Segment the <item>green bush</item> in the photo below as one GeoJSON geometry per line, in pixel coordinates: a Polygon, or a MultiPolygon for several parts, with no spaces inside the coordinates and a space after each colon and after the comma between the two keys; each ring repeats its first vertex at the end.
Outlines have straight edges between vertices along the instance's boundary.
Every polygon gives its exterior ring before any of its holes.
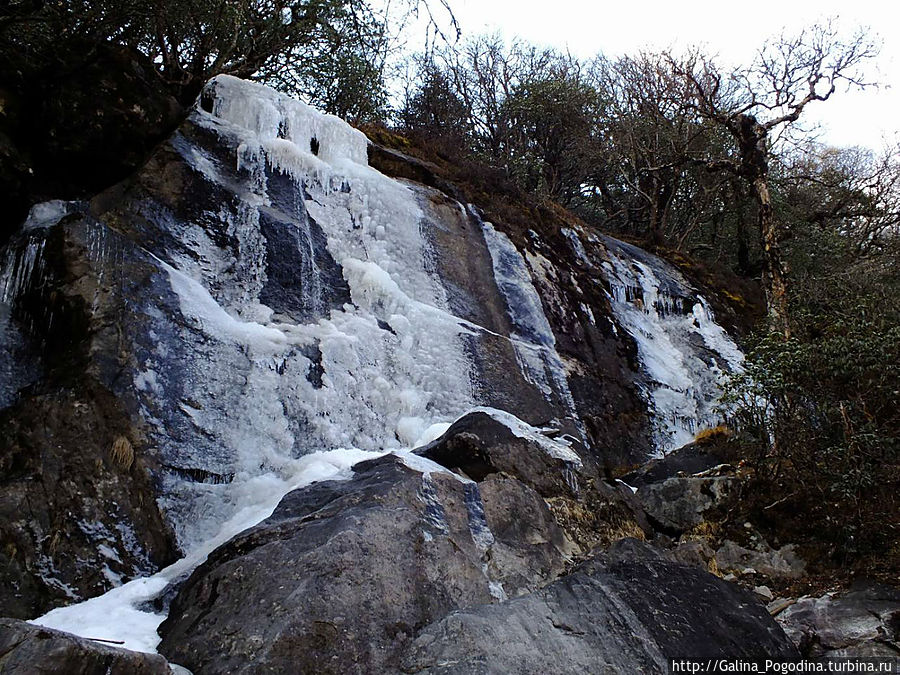
{"type": "Polygon", "coordinates": [[[797,515],[809,519],[810,535],[830,542],[843,555],[866,555],[888,550],[897,543],[900,484],[900,289],[896,251],[883,248],[860,257],[846,255],[854,243],[846,231],[837,237],[816,231],[798,237],[791,245],[794,255],[807,257],[804,265],[797,259],[798,282],[792,293],[793,338],[786,340],[770,333],[752,340],[744,373],[732,377],[724,401],[732,425],[742,434],[758,477],[782,492],[803,496],[814,504],[813,510],[797,515]]]}

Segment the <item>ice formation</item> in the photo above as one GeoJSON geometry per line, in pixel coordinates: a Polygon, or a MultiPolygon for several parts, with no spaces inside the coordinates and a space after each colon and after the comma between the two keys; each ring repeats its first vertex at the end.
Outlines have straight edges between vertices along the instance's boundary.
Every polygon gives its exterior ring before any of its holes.
{"type": "MultiPolygon", "coordinates": [[[[204,215],[204,222],[169,221],[166,233],[177,244],[145,255],[157,271],[158,293],[137,309],[147,318],[132,386],[164,467],[162,506],[187,557],[152,577],[132,581],[90,601],[51,612],[35,622],[92,637],[124,640],[129,648],[152,651],[157,643],[156,628],[163,617],[145,608],[168,584],[193,570],[216,545],[269,515],[286,491],[318,479],[347,477],[354,461],[388,451],[399,452],[408,466],[423,473],[422,499],[429,499],[430,474],[444,470],[407,451],[434,440],[467,411],[481,410],[572,467],[582,461],[566,441],[550,438],[506,411],[480,407],[468,339],[485,333],[511,342],[524,379],[579,424],[565,369],[533,278],[554,273],[552,262],[534,253],[520,253],[508,237],[467,209],[469,219],[480,224],[498,288],[506,305],[513,334],[505,337],[454,315],[423,224],[423,215],[415,190],[368,167],[366,136],[343,122],[260,85],[221,75],[208,86],[212,112],[196,110],[193,123],[221,138],[234,152],[232,168],[201,146],[176,135],[173,144],[186,163],[213,185],[224,185],[236,170],[245,182],[234,190],[234,201],[204,215]],[[298,280],[287,309],[269,300],[265,228],[277,220],[298,280]]],[[[610,258],[602,266],[608,276],[615,319],[636,339],[662,450],[690,440],[697,426],[711,420],[719,370],[739,367],[741,354],[713,319],[707,304],[655,258],[608,240],[610,258]]],[[[0,278],[0,310],[41,272],[41,229],[73,207],[60,201],[32,211],[27,246],[12,252],[0,278]]],[[[494,539],[485,521],[476,484],[466,485],[470,531],[484,555],[494,539]]],[[[89,254],[103,276],[105,258],[122,254],[99,227],[89,233],[89,254]]],[[[599,269],[573,230],[564,233],[585,265],[599,269]]],[[[502,586],[488,578],[494,597],[505,598],[502,586]]]]}
{"type": "MultiPolygon", "coordinates": [[[[574,420],[579,420],[577,411],[569,388],[564,366],[556,348],[555,336],[544,312],[540,296],[534,286],[528,264],[507,236],[479,218],[491,257],[495,281],[505,299],[513,328],[512,341],[520,368],[526,379],[540,390],[548,401],[555,395],[560,396],[563,404],[570,412],[574,420]]],[[[582,441],[587,440],[582,430],[582,441]]],[[[476,216],[474,207],[469,210],[476,216]]]]}
{"type": "Polygon", "coordinates": [[[350,478],[352,464],[381,454],[350,450],[312,453],[293,462],[291,474],[285,478],[264,474],[247,481],[243,488],[244,493],[231,517],[219,527],[216,533],[194,548],[183,558],[152,576],[135,579],[104,594],[81,603],[55,609],[31,622],[86,637],[122,642],[125,649],[154,653],[160,640],[157,630],[165,615],[156,611],[148,603],[157,598],[171,583],[187,577],[216,548],[237,534],[269,517],[283,496],[289,491],[320,480],[338,480],[350,478]]]}
{"type": "Polygon", "coordinates": [[[635,340],[642,368],[649,381],[647,394],[654,423],[655,445],[658,453],[670,451],[692,441],[698,431],[720,423],[717,407],[723,373],[741,370],[743,354],[721,326],[716,323],[709,305],[672,266],[638,248],[604,236],[603,241],[609,253],[609,260],[602,263],[609,285],[612,310],[618,322],[635,340]]]}
{"type": "MultiPolygon", "coordinates": [[[[237,167],[249,175],[253,188],[236,211],[221,215],[240,243],[235,284],[223,280],[230,267],[200,231],[184,232],[201,264],[184,257],[161,263],[186,321],[185,342],[200,346],[181,355],[188,366],[178,380],[166,373],[163,360],[149,359],[136,384],[146,393],[148,415],[154,415],[153,398],[173,399],[167,388],[181,386],[182,411],[191,424],[219,440],[222,446],[200,454],[195,448],[165,447],[174,466],[197,465],[195,454],[206,458],[202,470],[217,478],[210,484],[184,481],[176,470],[168,481],[164,506],[174,518],[181,545],[190,550],[235,508],[229,494],[250,478],[266,471],[283,473],[282,465],[308,452],[338,448],[382,450],[410,447],[475,404],[470,369],[459,335],[467,330],[449,311],[440,278],[424,264],[430,254],[421,230],[422,214],[412,190],[366,166],[367,138],[344,122],[262,86],[223,76],[212,82],[212,114],[201,113],[201,122],[236,139],[237,167]],[[268,184],[272,175],[286,177],[303,200],[293,215],[304,266],[301,283],[307,322],[275,315],[260,296],[265,283],[265,252],[258,243],[261,219],[272,202],[268,184]],[[319,256],[326,255],[336,263],[349,291],[349,301],[329,308],[319,256]],[[314,250],[313,228],[321,230],[326,253],[314,250]],[[210,362],[222,365],[210,372],[210,362]]],[[[214,161],[192,148],[187,159],[213,181],[219,173],[214,161]]]]}
{"type": "MultiPolygon", "coordinates": [[[[129,648],[151,650],[156,646],[155,629],[163,617],[147,610],[145,602],[202,561],[211,549],[240,530],[265,518],[289,489],[341,471],[370,452],[398,451],[427,480],[430,472],[443,469],[404,450],[437,438],[451,423],[476,405],[470,362],[461,342],[474,326],[452,315],[422,227],[422,213],[412,190],[366,166],[367,138],[339,119],[325,115],[268,88],[224,76],[209,85],[214,96],[212,113],[197,111],[197,123],[234,140],[236,167],[250,183],[237,205],[208,215],[211,223],[237,241],[236,251],[222,251],[202,225],[171,220],[168,231],[181,242],[166,257],[151,255],[174,299],[169,316],[154,305],[142,308],[151,320],[146,357],[132,378],[146,419],[161,432],[156,437],[166,468],[161,505],[174,525],[185,559],[149,578],[132,581],[96,599],[50,612],[36,622],[85,635],[124,640],[129,648]],[[303,317],[278,315],[261,298],[266,284],[265,251],[259,231],[276,198],[270,191],[270,180],[286,178],[302,201],[292,214],[295,244],[300,250],[303,317]],[[325,256],[336,264],[349,295],[341,305],[329,304],[325,256]],[[323,247],[313,240],[320,230],[323,247]]],[[[183,159],[212,183],[224,181],[222,165],[196,145],[180,143],[183,159]]],[[[491,536],[475,493],[469,514],[474,538],[485,546],[491,536]]],[[[542,320],[537,348],[552,347],[552,334],[535,296],[527,320],[542,320]]],[[[571,450],[545,438],[548,451],[572,455],[571,450]]],[[[15,266],[17,277],[31,272],[32,257],[15,266]]],[[[513,425],[517,433],[541,434],[520,422],[513,425]]],[[[502,596],[502,587],[489,580],[493,593],[502,596]]]]}

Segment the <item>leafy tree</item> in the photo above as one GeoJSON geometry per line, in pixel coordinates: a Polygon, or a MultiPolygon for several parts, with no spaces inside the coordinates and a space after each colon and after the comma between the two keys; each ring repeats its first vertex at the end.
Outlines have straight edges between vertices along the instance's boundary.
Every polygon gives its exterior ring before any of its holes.
{"type": "Polygon", "coordinates": [[[502,114],[508,125],[507,162],[511,175],[526,189],[550,197],[565,205],[578,204],[584,182],[598,156],[598,129],[597,122],[602,105],[596,90],[584,82],[576,65],[568,61],[558,61],[543,73],[537,75],[530,73],[510,91],[501,108],[502,114]]]}
{"type": "MultiPolygon", "coordinates": [[[[246,78],[255,77],[293,93],[312,95],[332,112],[371,117],[385,108],[384,66],[393,44],[388,24],[398,17],[376,9],[366,0],[118,0],[58,0],[54,2],[12,1],[0,17],[0,56],[9,72],[30,73],[59,67],[56,46],[62,43],[78,43],[86,59],[92,44],[115,44],[144,53],[153,62],[172,92],[183,102],[192,101],[209,77],[224,73],[246,78]]],[[[403,0],[400,21],[429,0],[403,0]]]]}
{"type": "Polygon", "coordinates": [[[423,132],[434,138],[446,138],[452,142],[467,143],[471,113],[453,86],[447,74],[431,59],[422,57],[417,65],[414,90],[407,89],[404,103],[400,113],[400,120],[404,128],[411,131],[423,132]]]}

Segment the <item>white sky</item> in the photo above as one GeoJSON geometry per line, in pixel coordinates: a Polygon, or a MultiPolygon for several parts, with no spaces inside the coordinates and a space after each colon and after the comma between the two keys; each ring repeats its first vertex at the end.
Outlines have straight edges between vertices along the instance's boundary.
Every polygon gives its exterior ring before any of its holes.
{"type": "Polygon", "coordinates": [[[497,31],[509,39],[515,35],[538,45],[569,49],[574,55],[587,58],[601,52],[609,56],[635,53],[642,49],[682,48],[694,44],[704,46],[708,52],[719,55],[724,62],[748,63],[766,38],[779,35],[784,28],[789,34],[822,18],[837,17],[841,28],[849,33],[862,26],[883,40],[881,56],[872,66],[869,79],[883,83],[880,89],[861,92],[838,92],[829,101],[809,107],[809,119],[823,123],[824,141],[837,145],[864,145],[878,150],[887,141],[900,141],[900,8],[893,0],[749,0],[736,2],[702,0],[666,1],[656,0],[613,0],[607,3],[584,0],[448,0],[465,34],[471,35],[497,31]],[[746,13],[738,18],[734,13],[738,8],[746,13]]]}

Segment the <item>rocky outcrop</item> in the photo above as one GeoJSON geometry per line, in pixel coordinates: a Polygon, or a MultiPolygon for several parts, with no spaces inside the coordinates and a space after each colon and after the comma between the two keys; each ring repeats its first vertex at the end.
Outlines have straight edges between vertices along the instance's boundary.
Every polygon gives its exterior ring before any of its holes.
{"type": "Polygon", "coordinates": [[[731,573],[736,575],[747,574],[759,574],[772,579],[796,579],[802,576],[805,569],[805,563],[797,554],[794,546],[789,544],[777,549],[773,549],[761,541],[757,550],[744,548],[732,541],[726,540],[716,552],[715,556],[718,568],[723,574],[731,573]]]}
{"type": "Polygon", "coordinates": [[[164,658],[158,655],[135,652],[122,649],[110,645],[12,619],[0,619],[0,673],[11,675],[23,673],[62,673],[84,675],[171,675],[172,671],[164,658]]]}
{"type": "Polygon", "coordinates": [[[661,533],[669,545],[669,558],[701,567],[732,580],[743,576],[750,587],[761,578],[777,583],[800,578],[805,570],[805,563],[796,552],[796,547],[789,544],[776,548],[771,547],[750,521],[744,519],[746,509],[742,502],[750,488],[747,475],[731,463],[735,459],[726,442],[707,442],[689,445],[665,457],[652,460],[623,478],[628,484],[637,486],[635,495],[654,529],[661,533]],[[727,537],[737,537],[745,546],[727,537]]]}
{"type": "Polygon", "coordinates": [[[668,659],[686,655],[700,659],[760,659],[795,660],[798,654],[751,595],[706,573],[663,560],[649,550],[626,543],[609,553],[587,562],[539,592],[498,604],[457,611],[421,631],[407,652],[401,667],[403,673],[430,673],[477,674],[521,672],[536,673],[669,673],[668,659]]]}
{"type": "Polygon", "coordinates": [[[900,657],[900,590],[880,584],[859,581],[845,593],[830,593],[820,597],[803,597],[776,615],[778,622],[805,657],[815,659],[830,657],[900,657]]]}
{"type": "Polygon", "coordinates": [[[723,473],[715,470],[719,467],[733,469],[740,459],[729,447],[727,441],[729,431],[724,427],[707,431],[708,440],[688,444],[660,457],[650,459],[622,477],[623,481],[636,488],[646,485],[661,483],[670,478],[693,476],[698,474],[723,473]]]}
{"type": "MultiPolygon", "coordinates": [[[[480,484],[527,480],[565,536],[566,554],[586,555],[594,546],[647,531],[621,490],[598,478],[620,461],[642,461],[653,449],[652,421],[676,419],[664,441],[692,436],[695,426],[707,424],[720,373],[738,352],[714,320],[702,295],[678,271],[650,254],[587,231],[574,218],[555,218],[551,207],[529,211],[540,218],[489,219],[449,184],[412,171],[410,180],[395,180],[367,165],[370,143],[361,132],[260,85],[221,76],[210,84],[186,121],[126,180],[85,201],[38,204],[0,256],[0,339],[10,348],[0,353],[0,459],[4,469],[0,518],[0,589],[0,613],[31,617],[50,608],[102,592],[120,581],[149,572],[211,539],[234,514],[273,496],[253,491],[262,476],[289,490],[303,454],[342,447],[376,451],[415,447],[472,409],[490,405],[581,444],[585,473],[570,487],[557,463],[513,470],[495,451],[496,470],[480,484]],[[685,407],[674,419],[661,404],[685,407]]],[[[148,111],[146,128],[162,129],[166,106],[148,111]]],[[[72,123],[91,101],[73,98],[72,123]]],[[[133,91],[154,86],[137,69],[133,91]]],[[[127,105],[115,125],[130,119],[127,105]]]]}
{"type": "MultiPolygon", "coordinates": [[[[470,413],[454,423],[441,438],[415,452],[451,470],[480,481],[493,474],[510,476],[533,488],[546,502],[577,553],[584,554],[599,546],[605,547],[625,537],[644,538],[653,534],[640,503],[626,486],[604,480],[594,459],[589,454],[583,459],[571,448],[567,454],[565,446],[520,428],[517,436],[515,419],[493,411],[470,413]]],[[[545,431],[560,434],[560,429],[545,431]]],[[[576,443],[576,447],[584,454],[584,450],[576,443]]]]}
{"type": "Polygon", "coordinates": [[[181,587],[160,630],[162,654],[199,674],[242,671],[342,673],[411,672],[497,673],[510,671],[559,673],[596,672],[597,663],[622,671],[666,672],[666,658],[678,654],[738,657],[795,656],[795,651],[761,605],[746,593],[698,569],[671,562],[648,546],[630,538],[606,555],[586,552],[578,543],[586,530],[597,528],[594,540],[603,543],[628,512],[630,527],[642,534],[633,504],[614,488],[603,494],[610,504],[590,521],[573,522],[561,516],[554,499],[575,500],[597,490],[590,473],[572,450],[500,422],[485,413],[474,413],[451,427],[444,437],[414,455],[391,455],[357,464],[351,481],[318,483],[288,494],[269,519],[215,551],[181,587]],[[574,554],[582,554],[587,561],[568,572],[574,554]]]}
{"type": "Polygon", "coordinates": [[[476,484],[426,463],[425,474],[406,465],[400,457],[390,455],[355,466],[356,477],[348,482],[322,482],[289,494],[268,520],[216,550],[182,587],[162,628],[161,654],[197,673],[236,672],[251,665],[258,671],[338,673],[388,672],[397,662],[399,652],[423,627],[455,609],[488,603],[538,588],[563,571],[566,559],[564,534],[537,493],[519,481],[495,474],[476,484]]]}
{"type": "Polygon", "coordinates": [[[85,381],[77,391],[67,389],[33,395],[0,414],[0,569],[0,606],[6,614],[19,618],[33,618],[59,605],[99,594],[135,576],[145,575],[174,560],[177,555],[170,529],[156,506],[156,488],[148,470],[146,438],[135,429],[112,394],[96,382],[85,381]]]}

